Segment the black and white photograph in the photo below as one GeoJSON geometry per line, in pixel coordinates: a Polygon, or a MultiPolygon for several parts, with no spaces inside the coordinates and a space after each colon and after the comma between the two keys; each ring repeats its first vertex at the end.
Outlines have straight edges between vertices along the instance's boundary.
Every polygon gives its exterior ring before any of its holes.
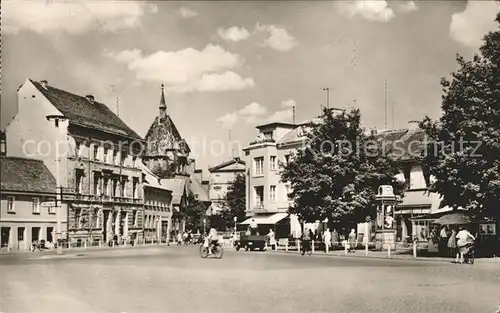
{"type": "Polygon", "coordinates": [[[0,52],[0,313],[275,313],[376,313],[473,312],[500,313],[500,166],[500,0],[394,0],[282,1],[3,0],[0,6],[1,39],[0,52]]]}

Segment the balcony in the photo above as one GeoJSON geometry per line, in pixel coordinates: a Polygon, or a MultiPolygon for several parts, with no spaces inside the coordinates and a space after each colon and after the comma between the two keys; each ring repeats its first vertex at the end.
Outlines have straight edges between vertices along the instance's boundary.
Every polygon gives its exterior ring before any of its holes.
{"type": "Polygon", "coordinates": [[[264,204],[262,203],[260,203],[256,205],[253,208],[253,212],[261,212],[265,210],[264,208],[264,204]]]}
{"type": "Polygon", "coordinates": [[[258,139],[254,141],[250,142],[250,145],[252,145],[264,143],[275,143],[276,141],[274,139],[270,138],[265,138],[263,139],[258,139]]]}

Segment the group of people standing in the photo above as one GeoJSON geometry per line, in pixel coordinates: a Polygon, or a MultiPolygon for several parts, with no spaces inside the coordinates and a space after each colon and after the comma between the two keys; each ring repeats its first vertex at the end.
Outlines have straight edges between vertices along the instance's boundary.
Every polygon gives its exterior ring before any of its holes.
{"type": "Polygon", "coordinates": [[[438,252],[443,256],[455,257],[457,263],[463,263],[464,256],[468,251],[471,244],[473,244],[476,239],[468,230],[463,227],[456,228],[452,228],[447,226],[443,226],[439,234],[438,247],[438,252]]]}

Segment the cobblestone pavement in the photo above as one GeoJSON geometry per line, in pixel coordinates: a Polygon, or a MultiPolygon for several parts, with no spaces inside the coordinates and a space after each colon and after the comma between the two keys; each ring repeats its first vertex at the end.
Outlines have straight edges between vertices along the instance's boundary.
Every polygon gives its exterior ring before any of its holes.
{"type": "Polygon", "coordinates": [[[92,251],[73,253],[60,257],[43,254],[28,256],[10,256],[0,258],[0,288],[1,295],[0,312],[6,313],[29,312],[125,312],[129,313],[170,312],[382,312],[482,312],[493,313],[500,304],[500,267],[498,263],[467,265],[458,265],[442,262],[436,262],[337,257],[301,256],[296,254],[232,251],[228,248],[222,260],[199,258],[197,247],[163,247],[139,249],[92,251]]]}

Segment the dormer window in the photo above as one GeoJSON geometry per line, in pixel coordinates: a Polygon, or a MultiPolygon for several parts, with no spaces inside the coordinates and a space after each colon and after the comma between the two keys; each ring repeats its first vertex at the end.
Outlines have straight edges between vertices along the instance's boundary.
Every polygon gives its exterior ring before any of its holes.
{"type": "Polygon", "coordinates": [[[264,138],[267,139],[273,139],[273,132],[271,131],[269,132],[264,132],[263,135],[264,133],[264,138]]]}

